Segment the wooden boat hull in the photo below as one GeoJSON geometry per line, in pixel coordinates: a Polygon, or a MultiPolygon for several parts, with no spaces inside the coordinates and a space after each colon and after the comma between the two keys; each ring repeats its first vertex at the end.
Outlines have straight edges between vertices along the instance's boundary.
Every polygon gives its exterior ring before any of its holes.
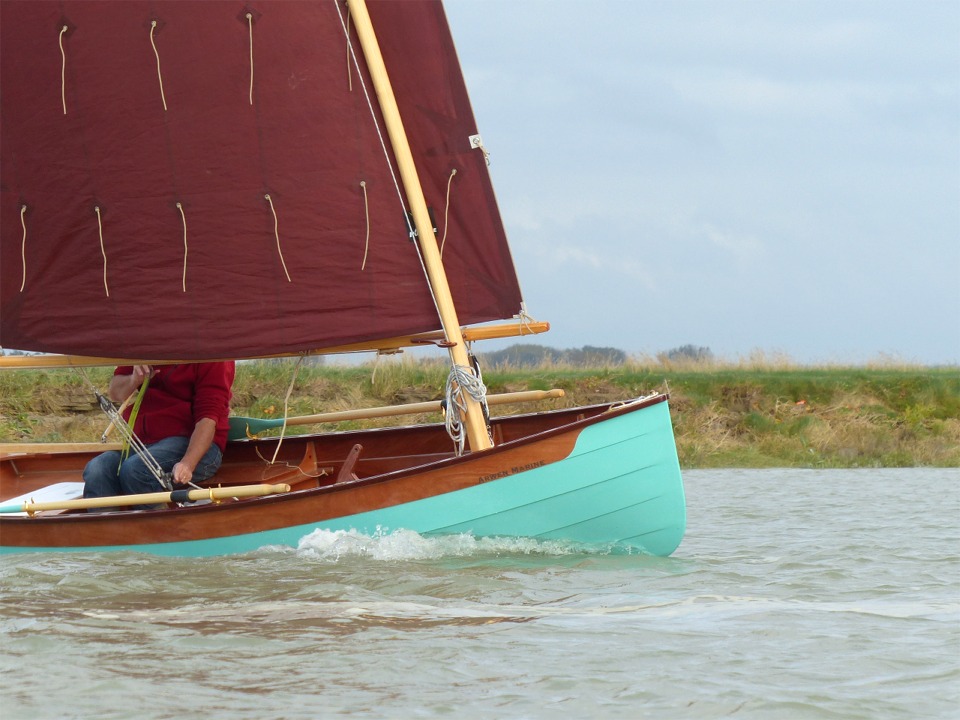
{"type": "MultiPolygon", "coordinates": [[[[502,418],[491,422],[497,446],[489,451],[453,458],[443,426],[431,425],[287,438],[281,447],[284,466],[267,465],[259,458],[272,456],[277,440],[243,441],[229,445],[223,467],[213,483],[290,482],[294,491],[282,495],[148,511],[41,514],[31,517],[0,517],[1,552],[131,550],[172,556],[207,556],[245,552],[272,545],[294,547],[314,530],[354,530],[368,534],[406,529],[425,535],[469,533],[475,536],[516,536],[609,546],[612,550],[668,555],[680,544],[685,528],[685,499],[666,397],[662,395],[617,407],[597,406],[502,418]],[[346,459],[356,444],[364,446],[352,468],[346,459]],[[326,468],[331,474],[312,478],[326,468]]],[[[90,452],[60,456],[15,455],[0,460],[0,501],[61,480],[77,480],[90,452]]]]}

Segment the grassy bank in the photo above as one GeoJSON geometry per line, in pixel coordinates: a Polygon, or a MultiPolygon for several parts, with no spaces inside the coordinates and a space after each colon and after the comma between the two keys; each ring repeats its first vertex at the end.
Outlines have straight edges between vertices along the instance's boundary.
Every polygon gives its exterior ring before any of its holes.
{"type": "MultiPolygon", "coordinates": [[[[960,370],[907,367],[800,367],[785,365],[674,365],[652,362],[597,369],[546,366],[535,369],[486,370],[484,378],[490,393],[559,387],[566,391],[566,398],[523,406],[501,406],[497,414],[628,399],[657,390],[669,392],[680,459],[683,467],[805,467],[960,466],[960,370]]],[[[73,371],[7,371],[0,373],[0,441],[64,442],[97,440],[106,424],[85,381],[73,371]]],[[[289,401],[288,414],[293,415],[439,399],[447,375],[445,365],[409,361],[360,366],[316,366],[300,368],[289,401]]],[[[285,399],[293,374],[293,363],[245,363],[239,366],[234,392],[233,414],[261,417],[282,417],[285,399]]],[[[105,387],[111,371],[97,368],[86,373],[95,385],[105,387]]],[[[392,419],[391,424],[440,420],[438,415],[392,419]]],[[[374,425],[371,421],[322,426],[326,429],[349,429],[374,425]]],[[[289,432],[307,432],[309,428],[289,428],[289,432]]]]}

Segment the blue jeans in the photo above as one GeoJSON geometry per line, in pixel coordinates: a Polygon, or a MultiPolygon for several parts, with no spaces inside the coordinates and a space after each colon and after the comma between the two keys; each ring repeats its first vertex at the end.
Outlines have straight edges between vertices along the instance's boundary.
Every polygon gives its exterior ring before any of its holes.
{"type": "MultiPolygon", "coordinates": [[[[86,466],[83,472],[84,486],[83,498],[90,498],[158,492],[165,490],[138,455],[132,451],[122,464],[120,451],[108,451],[93,458],[86,466]]],[[[169,472],[183,457],[189,445],[189,437],[170,437],[147,446],[149,452],[165,472],[169,472]]],[[[192,482],[199,483],[212,477],[219,468],[222,460],[222,452],[214,443],[201,459],[193,473],[192,482]]],[[[149,509],[157,506],[139,505],[133,509],[149,509]]]]}

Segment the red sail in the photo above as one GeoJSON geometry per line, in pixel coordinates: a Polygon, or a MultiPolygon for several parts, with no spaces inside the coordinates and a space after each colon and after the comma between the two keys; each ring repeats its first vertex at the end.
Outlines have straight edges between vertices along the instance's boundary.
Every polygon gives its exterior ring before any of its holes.
{"type": "MultiPolygon", "coordinates": [[[[84,355],[196,360],[295,352],[439,329],[439,322],[391,168],[395,164],[364,61],[348,62],[344,4],[325,2],[56,2],[4,0],[0,7],[0,343],[5,348],[84,355]]],[[[438,2],[369,2],[373,21],[437,230],[447,238],[443,258],[461,324],[513,317],[520,309],[520,293],[482,152],[468,141],[477,130],[443,11],[438,2]]]]}

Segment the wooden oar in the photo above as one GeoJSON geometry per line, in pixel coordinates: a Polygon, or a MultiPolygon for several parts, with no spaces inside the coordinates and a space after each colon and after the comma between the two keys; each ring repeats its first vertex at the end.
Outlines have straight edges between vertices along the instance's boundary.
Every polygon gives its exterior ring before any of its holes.
{"type": "Polygon", "coordinates": [[[30,516],[40,511],[117,507],[124,506],[157,504],[171,502],[195,501],[208,499],[214,501],[226,498],[253,497],[289,492],[291,487],[287,484],[260,484],[240,486],[209,488],[106,497],[68,500],[41,503],[25,502],[13,505],[0,506],[0,514],[27,512],[30,516]]]}
{"type": "MultiPolygon", "coordinates": [[[[429,401],[417,403],[332,412],[286,418],[286,425],[303,425],[385,417],[434,412],[439,412],[441,408],[441,401],[429,401]]],[[[279,428],[284,425],[284,418],[272,418],[268,419],[234,416],[229,418],[230,422],[229,439],[234,440],[252,436],[269,429],[279,428]]],[[[545,391],[526,391],[489,395],[486,400],[489,405],[496,405],[525,402],[563,397],[565,393],[562,389],[553,389],[545,391]]]]}

